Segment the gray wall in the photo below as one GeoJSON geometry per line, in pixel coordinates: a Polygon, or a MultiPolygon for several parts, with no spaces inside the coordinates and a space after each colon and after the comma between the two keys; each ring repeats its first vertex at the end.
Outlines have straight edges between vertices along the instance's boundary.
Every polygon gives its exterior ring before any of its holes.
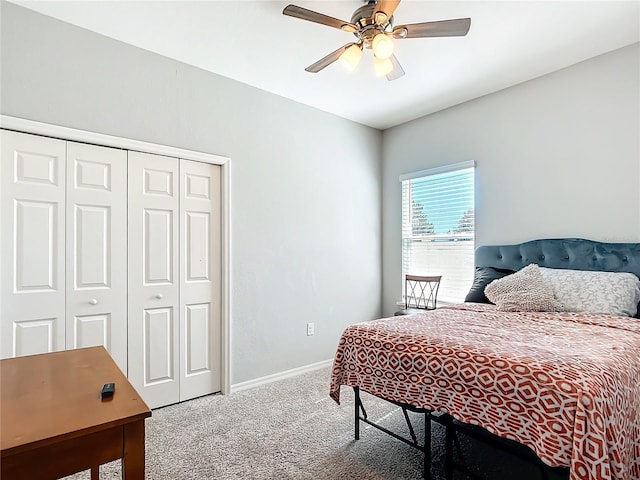
{"type": "Polygon", "coordinates": [[[530,81],[384,131],[383,142],[383,314],[391,314],[401,294],[401,190],[398,175],[442,165],[470,160],[476,160],[476,245],[517,243],[537,238],[564,237],[581,237],[605,241],[640,241],[640,44],[635,44],[530,81]]]}
{"type": "Polygon", "coordinates": [[[333,358],[340,333],[347,324],[380,316],[381,283],[381,132],[245,85],[124,44],[8,3],[1,3],[1,114],[69,127],[231,157],[232,299],[232,384],[333,358]],[[316,335],[306,337],[306,322],[315,322],[316,335]]]}

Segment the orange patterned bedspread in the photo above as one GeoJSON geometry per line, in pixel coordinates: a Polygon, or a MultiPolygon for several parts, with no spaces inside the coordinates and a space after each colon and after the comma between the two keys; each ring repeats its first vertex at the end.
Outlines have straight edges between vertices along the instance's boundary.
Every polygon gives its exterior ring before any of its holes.
{"type": "Polygon", "coordinates": [[[552,466],[571,466],[570,480],[640,480],[640,319],[595,314],[536,312],[500,312],[493,305],[465,304],[443,308],[417,315],[389,318],[350,325],[342,334],[333,365],[330,390],[331,397],[339,403],[340,385],[356,386],[374,395],[432,410],[445,411],[464,422],[481,426],[497,435],[515,440],[532,448],[544,462],[552,466]]]}

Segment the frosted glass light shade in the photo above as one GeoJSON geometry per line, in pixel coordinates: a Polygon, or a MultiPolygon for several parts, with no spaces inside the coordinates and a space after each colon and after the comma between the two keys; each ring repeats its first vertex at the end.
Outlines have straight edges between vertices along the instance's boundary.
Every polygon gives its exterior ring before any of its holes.
{"type": "Polygon", "coordinates": [[[383,59],[388,59],[393,53],[394,47],[393,40],[388,36],[386,34],[380,33],[373,38],[372,45],[372,49],[376,57],[383,59]]]}
{"type": "Polygon", "coordinates": [[[362,53],[360,46],[353,44],[344,51],[340,57],[340,59],[344,65],[351,70],[355,69],[361,59],[362,53]]]}
{"type": "Polygon", "coordinates": [[[389,74],[393,69],[393,63],[389,58],[383,59],[374,56],[374,68],[376,76],[383,76],[389,74]]]}

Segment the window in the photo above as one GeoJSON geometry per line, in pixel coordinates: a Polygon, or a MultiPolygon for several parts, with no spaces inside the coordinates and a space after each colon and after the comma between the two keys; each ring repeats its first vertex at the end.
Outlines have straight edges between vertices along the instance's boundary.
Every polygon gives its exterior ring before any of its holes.
{"type": "Polygon", "coordinates": [[[402,274],[429,275],[442,275],[437,302],[454,303],[462,302],[473,281],[475,239],[474,230],[474,162],[465,162],[449,166],[417,172],[401,176],[402,188],[402,274]]]}

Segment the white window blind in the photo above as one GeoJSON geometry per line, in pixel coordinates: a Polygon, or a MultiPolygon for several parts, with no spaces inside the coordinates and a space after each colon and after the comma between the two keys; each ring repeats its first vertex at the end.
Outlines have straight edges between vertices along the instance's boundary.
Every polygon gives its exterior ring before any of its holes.
{"type": "Polygon", "coordinates": [[[451,166],[404,175],[400,177],[402,184],[402,266],[403,280],[405,274],[442,276],[437,302],[447,302],[458,303],[463,301],[473,281],[475,240],[474,221],[474,165],[472,161],[451,166]]]}

